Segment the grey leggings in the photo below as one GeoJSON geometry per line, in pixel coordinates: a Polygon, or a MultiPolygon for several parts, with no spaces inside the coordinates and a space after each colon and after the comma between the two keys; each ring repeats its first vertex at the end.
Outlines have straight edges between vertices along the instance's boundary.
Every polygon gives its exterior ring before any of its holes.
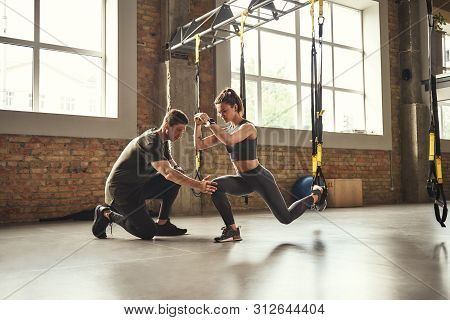
{"type": "Polygon", "coordinates": [[[213,180],[217,183],[217,191],[211,197],[214,204],[221,216],[226,226],[234,224],[234,220],[230,203],[226,194],[240,196],[249,194],[255,191],[260,195],[276,218],[283,224],[289,224],[296,219],[300,217],[313,202],[312,196],[303,200],[299,200],[295,202],[288,208],[275,180],[271,172],[260,165],[256,168],[237,175],[230,175],[217,178],[213,180]]]}

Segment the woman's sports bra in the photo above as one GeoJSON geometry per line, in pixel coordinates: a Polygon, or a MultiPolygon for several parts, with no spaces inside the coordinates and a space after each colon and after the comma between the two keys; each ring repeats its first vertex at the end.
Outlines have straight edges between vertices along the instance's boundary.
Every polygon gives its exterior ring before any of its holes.
{"type": "MultiPolygon", "coordinates": [[[[257,139],[252,139],[246,138],[240,142],[230,145],[226,145],[226,148],[229,154],[232,161],[239,160],[253,160],[257,159],[257,139]]],[[[237,126],[233,127],[230,125],[225,129],[227,133],[231,134],[237,131],[242,125],[246,123],[250,123],[250,121],[243,119],[237,126]]]]}

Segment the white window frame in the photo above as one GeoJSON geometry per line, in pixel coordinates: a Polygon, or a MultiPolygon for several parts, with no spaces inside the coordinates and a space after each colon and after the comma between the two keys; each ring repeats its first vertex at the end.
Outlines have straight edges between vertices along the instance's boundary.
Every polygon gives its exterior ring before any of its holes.
{"type": "Polygon", "coordinates": [[[137,4],[137,0],[106,0],[106,67],[105,78],[106,94],[104,100],[108,106],[105,117],[84,116],[8,110],[0,110],[0,134],[16,134],[98,138],[123,138],[127,139],[135,137],[137,132],[137,4]],[[110,115],[108,109],[115,110],[110,115]]]}
{"type": "MultiPolygon", "coordinates": [[[[325,147],[330,148],[360,149],[373,150],[392,150],[391,113],[390,63],[389,54],[388,4],[388,0],[367,0],[366,3],[371,2],[370,10],[363,9],[363,21],[369,14],[372,21],[376,19],[379,26],[379,33],[380,39],[375,45],[378,51],[372,49],[364,55],[364,60],[373,58],[372,52],[375,52],[375,56],[379,57],[381,67],[378,71],[380,75],[380,90],[382,93],[379,99],[382,109],[382,121],[383,135],[371,135],[360,133],[346,133],[324,132],[325,147]]],[[[259,140],[261,144],[275,144],[289,146],[295,146],[310,147],[310,131],[298,129],[284,129],[276,128],[258,127],[259,133],[259,140]]],[[[231,68],[226,66],[231,66],[231,61],[229,52],[230,48],[229,43],[222,43],[217,47],[216,54],[216,71],[217,75],[216,88],[218,93],[223,87],[230,86],[232,77],[231,68]]],[[[338,4],[353,7],[353,4],[359,5],[363,1],[343,0],[332,0],[338,4]]],[[[246,79],[251,79],[251,75],[246,75],[246,79]]],[[[302,97],[299,93],[297,97],[302,97]]]]}

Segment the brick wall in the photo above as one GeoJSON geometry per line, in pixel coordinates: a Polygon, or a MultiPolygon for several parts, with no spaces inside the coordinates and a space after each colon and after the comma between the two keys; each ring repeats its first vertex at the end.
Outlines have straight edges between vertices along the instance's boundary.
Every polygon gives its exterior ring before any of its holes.
{"type": "MultiPolygon", "coordinates": [[[[395,180],[395,174],[391,176],[391,152],[375,150],[357,150],[325,149],[323,158],[324,166],[324,173],[326,178],[361,178],[363,182],[363,198],[364,204],[380,204],[401,202],[398,196],[398,190],[400,182],[395,180]]],[[[310,149],[297,147],[258,146],[258,157],[262,165],[271,171],[274,175],[281,191],[288,204],[292,202],[291,189],[296,180],[302,175],[310,175],[311,169],[310,149]]],[[[214,177],[234,173],[230,160],[223,147],[216,147],[205,152],[205,173],[210,174],[214,177]]],[[[262,209],[266,207],[259,195],[254,194],[248,199],[250,204],[246,205],[242,197],[229,197],[232,204],[236,210],[247,209],[262,209]]],[[[215,210],[208,196],[203,196],[202,209],[206,212],[215,210]]]]}
{"type": "Polygon", "coordinates": [[[137,3],[137,66],[137,125],[139,134],[145,131],[150,127],[159,125],[158,121],[154,121],[159,117],[155,116],[160,113],[158,109],[162,108],[159,104],[159,76],[157,71],[161,58],[161,36],[160,32],[161,18],[160,14],[161,8],[161,0],[138,0],[137,3]]]}
{"type": "Polygon", "coordinates": [[[127,142],[125,140],[73,138],[11,135],[0,135],[0,222],[16,222],[33,221],[43,218],[57,217],[91,208],[96,204],[104,201],[104,184],[110,169],[123,148],[127,142]]]}

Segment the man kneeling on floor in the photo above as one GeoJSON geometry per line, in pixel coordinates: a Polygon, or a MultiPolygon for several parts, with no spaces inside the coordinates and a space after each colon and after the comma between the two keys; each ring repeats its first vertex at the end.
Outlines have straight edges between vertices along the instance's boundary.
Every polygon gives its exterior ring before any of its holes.
{"type": "Polygon", "coordinates": [[[173,236],[185,234],[188,230],[178,228],[170,222],[169,215],[171,207],[174,202],[181,186],[186,186],[197,189],[203,193],[212,194],[216,189],[216,183],[208,181],[209,176],[201,181],[195,180],[185,175],[183,169],[172,159],[168,143],[178,140],[185,133],[188,117],[180,110],[172,109],[165,116],[161,128],[151,128],[130,142],[122,152],[112,169],[106,182],[105,191],[105,205],[96,206],[92,228],[93,233],[97,238],[106,239],[106,230],[109,224],[116,223],[136,237],[147,240],[156,236],[173,236]],[[147,211],[145,203],[145,199],[161,199],[162,203],[156,225],[147,211]]]}

